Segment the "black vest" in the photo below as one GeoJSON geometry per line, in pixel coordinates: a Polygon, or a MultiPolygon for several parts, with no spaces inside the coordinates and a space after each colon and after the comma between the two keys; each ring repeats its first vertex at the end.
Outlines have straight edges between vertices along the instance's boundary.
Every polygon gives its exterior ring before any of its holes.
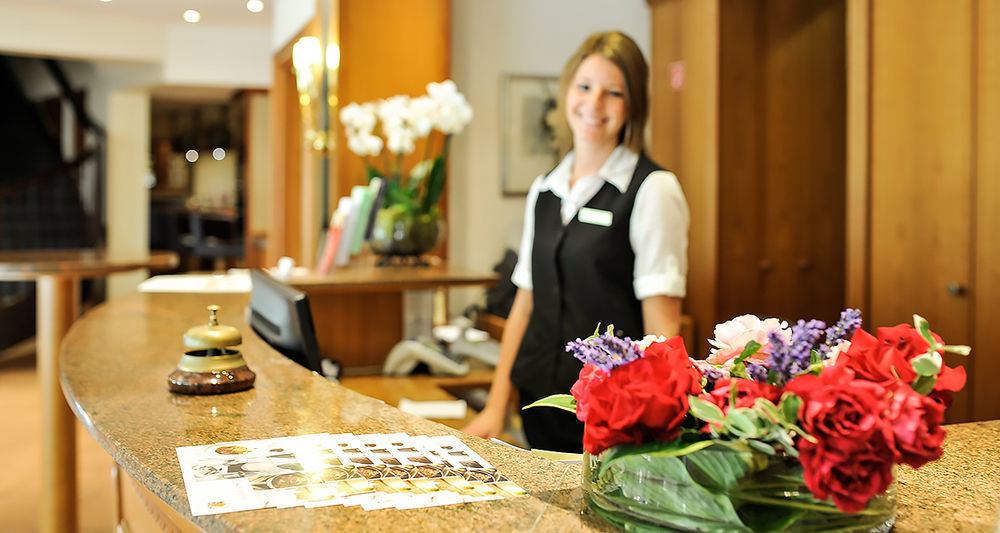
{"type": "Polygon", "coordinates": [[[630,220],[637,191],[648,175],[661,168],[641,154],[627,190],[622,193],[608,181],[584,207],[610,212],[612,216],[610,227],[581,222],[578,214],[564,227],[561,220],[561,199],[550,191],[541,191],[534,210],[535,223],[531,262],[533,286],[533,310],[511,372],[511,379],[517,387],[540,394],[568,393],[583,365],[564,348],[569,341],[590,336],[600,323],[602,330],[613,323],[616,330],[634,339],[642,338],[644,331],[640,301],[635,296],[633,283],[635,254],[630,243],[630,220]]]}

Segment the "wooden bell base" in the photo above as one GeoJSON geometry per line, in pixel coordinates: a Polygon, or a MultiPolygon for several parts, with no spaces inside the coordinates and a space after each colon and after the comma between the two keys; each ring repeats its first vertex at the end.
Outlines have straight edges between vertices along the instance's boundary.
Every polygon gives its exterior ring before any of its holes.
{"type": "Polygon", "coordinates": [[[198,372],[185,371],[178,368],[168,376],[168,386],[171,391],[184,394],[203,395],[218,394],[242,391],[253,387],[256,375],[246,365],[236,368],[225,370],[198,372]]]}

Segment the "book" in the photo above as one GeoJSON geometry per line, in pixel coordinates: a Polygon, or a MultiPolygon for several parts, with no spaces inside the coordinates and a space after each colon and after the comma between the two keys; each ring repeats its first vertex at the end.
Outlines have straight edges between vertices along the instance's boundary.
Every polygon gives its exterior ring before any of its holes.
{"type": "Polygon", "coordinates": [[[346,211],[344,213],[345,218],[343,224],[341,233],[334,258],[334,266],[348,266],[350,259],[353,233],[358,217],[358,206],[355,202],[360,203],[360,197],[356,198],[352,190],[352,196],[341,198],[337,211],[341,211],[340,206],[344,206],[346,211]]]}
{"type": "Polygon", "coordinates": [[[367,224],[374,199],[372,191],[369,186],[357,186],[352,189],[352,199],[355,199],[355,204],[358,212],[357,219],[352,237],[351,255],[358,255],[361,251],[362,245],[365,240],[365,233],[367,229],[367,224]]]}
{"type": "Polygon", "coordinates": [[[328,274],[334,264],[336,257],[348,212],[351,207],[350,205],[351,201],[349,197],[345,197],[340,199],[338,206],[332,215],[323,254],[316,269],[319,274],[324,275],[328,274]]]}

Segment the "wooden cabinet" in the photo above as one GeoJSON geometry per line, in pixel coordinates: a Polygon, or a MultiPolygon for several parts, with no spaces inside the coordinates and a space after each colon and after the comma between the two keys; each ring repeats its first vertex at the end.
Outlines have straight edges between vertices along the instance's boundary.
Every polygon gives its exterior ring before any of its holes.
{"type": "MultiPolygon", "coordinates": [[[[678,174],[691,208],[690,270],[685,312],[695,317],[698,338],[711,337],[713,324],[744,312],[793,319],[816,317],[830,322],[845,305],[861,308],[867,329],[912,322],[912,313],[921,313],[947,342],[972,345],[971,358],[948,358],[949,365],[964,364],[970,381],[949,412],[950,422],[1000,417],[1000,390],[989,383],[1000,371],[1000,352],[988,334],[1000,315],[994,303],[1000,296],[1000,104],[1000,3],[980,0],[824,0],[820,1],[652,0],[652,157],[678,174]]],[[[708,351],[703,341],[696,353],[708,351]]]]}
{"type": "MultiPolygon", "coordinates": [[[[846,86],[845,77],[845,2],[833,0],[802,2],[795,0],[759,2],[735,1],[663,0],[650,2],[653,21],[652,41],[652,157],[678,175],[688,200],[691,213],[688,295],[685,312],[694,316],[697,338],[710,337],[714,324],[744,313],[781,317],[785,319],[812,318],[835,321],[844,303],[844,254],[846,86]]],[[[706,354],[708,346],[703,339],[694,349],[706,354]]]]}

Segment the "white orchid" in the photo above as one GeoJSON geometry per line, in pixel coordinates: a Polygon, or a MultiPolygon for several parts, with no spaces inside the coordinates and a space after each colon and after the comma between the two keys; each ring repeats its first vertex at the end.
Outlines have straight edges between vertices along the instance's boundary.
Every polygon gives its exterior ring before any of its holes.
{"type": "Polygon", "coordinates": [[[388,178],[387,204],[402,202],[410,204],[416,209],[424,211],[434,208],[442,192],[445,165],[451,136],[464,130],[473,117],[472,108],[452,80],[426,84],[427,94],[414,98],[404,95],[399,95],[375,102],[347,104],[341,111],[339,116],[347,137],[347,147],[354,153],[363,157],[370,176],[378,175],[388,178]],[[427,140],[427,157],[415,166],[408,179],[404,181],[401,168],[404,156],[415,151],[417,140],[427,138],[434,129],[444,133],[444,141],[437,156],[432,155],[432,139],[427,140]],[[396,157],[385,157],[385,171],[374,168],[370,158],[382,154],[383,147],[396,157]]]}

